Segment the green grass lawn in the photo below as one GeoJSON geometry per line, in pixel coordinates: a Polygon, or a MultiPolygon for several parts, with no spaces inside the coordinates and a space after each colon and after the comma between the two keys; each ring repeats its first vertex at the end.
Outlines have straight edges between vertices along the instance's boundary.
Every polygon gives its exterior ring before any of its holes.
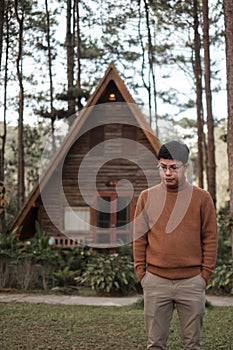
{"type": "MultiPolygon", "coordinates": [[[[138,308],[134,305],[125,307],[110,307],[76,306],[19,303],[0,303],[0,350],[17,350],[21,349],[28,350],[79,350],[83,349],[114,350],[134,350],[138,349],[142,350],[146,350],[146,341],[144,325],[143,310],[138,308]]],[[[233,350],[233,307],[212,307],[206,309],[206,313],[203,332],[203,350],[233,350]]],[[[168,345],[168,350],[182,350],[176,313],[174,313],[168,345]]]]}

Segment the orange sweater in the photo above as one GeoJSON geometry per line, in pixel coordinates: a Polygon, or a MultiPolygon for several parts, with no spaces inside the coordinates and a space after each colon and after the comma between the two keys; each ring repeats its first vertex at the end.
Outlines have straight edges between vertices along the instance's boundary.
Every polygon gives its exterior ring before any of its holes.
{"type": "Polygon", "coordinates": [[[178,189],[167,190],[163,184],[158,185],[142,192],[139,197],[135,213],[134,228],[134,259],[135,269],[138,279],[141,281],[145,273],[146,268],[150,272],[164,278],[173,279],[179,279],[190,278],[200,273],[205,280],[207,282],[213,271],[215,264],[217,252],[217,235],[216,214],[213,202],[208,192],[186,182],[178,189]]]}

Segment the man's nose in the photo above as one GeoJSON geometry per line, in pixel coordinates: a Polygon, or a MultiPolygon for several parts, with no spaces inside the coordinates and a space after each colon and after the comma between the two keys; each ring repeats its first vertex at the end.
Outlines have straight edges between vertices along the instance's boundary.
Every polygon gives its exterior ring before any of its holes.
{"type": "Polygon", "coordinates": [[[165,174],[168,174],[166,173],[171,174],[172,172],[170,168],[171,167],[166,167],[165,174]]]}

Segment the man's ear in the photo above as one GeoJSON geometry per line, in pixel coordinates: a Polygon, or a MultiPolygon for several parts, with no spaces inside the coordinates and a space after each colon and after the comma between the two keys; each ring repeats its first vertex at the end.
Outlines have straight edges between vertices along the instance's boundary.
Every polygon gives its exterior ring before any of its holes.
{"type": "Polygon", "coordinates": [[[187,163],[184,165],[185,171],[186,173],[189,169],[189,165],[190,167],[189,163],[187,163]]]}

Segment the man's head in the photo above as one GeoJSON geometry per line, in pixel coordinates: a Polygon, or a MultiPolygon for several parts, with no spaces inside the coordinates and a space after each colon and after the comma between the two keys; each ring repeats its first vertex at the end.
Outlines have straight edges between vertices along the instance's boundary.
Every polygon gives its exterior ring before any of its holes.
{"type": "Polygon", "coordinates": [[[177,141],[171,141],[161,146],[157,157],[159,165],[161,179],[168,188],[176,188],[185,181],[185,174],[188,167],[189,150],[186,145],[177,141]]]}

